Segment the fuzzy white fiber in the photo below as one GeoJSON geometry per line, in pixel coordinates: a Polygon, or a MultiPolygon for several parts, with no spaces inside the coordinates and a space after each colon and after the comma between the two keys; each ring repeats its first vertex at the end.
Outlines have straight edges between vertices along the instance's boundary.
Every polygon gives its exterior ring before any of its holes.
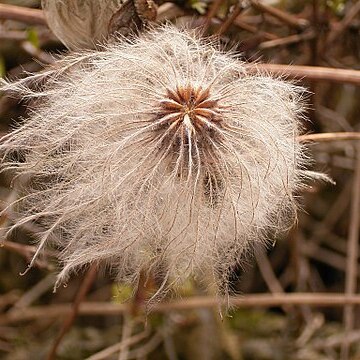
{"type": "Polygon", "coordinates": [[[199,276],[211,274],[220,291],[227,291],[229,271],[254,243],[266,243],[268,234],[288,228],[295,222],[297,202],[294,195],[312,173],[305,171],[306,159],[302,147],[297,142],[303,116],[303,88],[265,74],[248,75],[245,65],[233,56],[221,52],[212,44],[185,30],[179,30],[169,25],[148,32],[133,40],[106,46],[103,50],[69,55],[44,73],[31,76],[31,82],[40,84],[35,89],[26,85],[30,80],[4,84],[3,89],[16,92],[33,101],[29,118],[17,129],[2,140],[0,150],[3,154],[3,169],[14,169],[18,175],[30,179],[17,206],[19,217],[14,227],[30,222],[37,222],[46,229],[39,236],[38,253],[54,234],[58,241],[55,245],[61,248],[62,269],[58,276],[59,281],[65,281],[69,274],[87,264],[96,262],[105,263],[116,271],[120,280],[136,284],[141,272],[155,273],[161,269],[164,289],[181,282],[193,275],[199,276]]]}
{"type": "Polygon", "coordinates": [[[125,0],[58,0],[42,0],[41,3],[49,26],[55,35],[70,49],[91,49],[96,47],[100,43],[104,42],[108,35],[108,28],[111,18],[122,6],[125,0]]]}

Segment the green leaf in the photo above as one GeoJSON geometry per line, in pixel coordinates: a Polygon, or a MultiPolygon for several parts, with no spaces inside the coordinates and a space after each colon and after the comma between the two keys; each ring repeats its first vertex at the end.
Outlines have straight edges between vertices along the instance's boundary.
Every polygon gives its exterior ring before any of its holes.
{"type": "Polygon", "coordinates": [[[132,296],[133,294],[133,290],[131,286],[124,284],[119,284],[117,283],[112,285],[111,291],[112,295],[112,302],[115,303],[120,303],[120,304],[124,303],[129,300],[132,296]]]}
{"type": "Polygon", "coordinates": [[[326,3],[331,10],[337,15],[341,15],[343,13],[345,6],[345,0],[327,0],[326,3]]]}
{"type": "Polygon", "coordinates": [[[36,29],[30,28],[27,31],[27,36],[28,40],[31,44],[37,48],[39,48],[40,44],[38,34],[36,29]]]}
{"type": "Polygon", "coordinates": [[[5,77],[6,73],[6,68],[4,59],[1,55],[0,58],[0,77],[5,77]]]}
{"type": "Polygon", "coordinates": [[[204,2],[200,0],[190,0],[189,3],[190,7],[198,12],[199,14],[204,15],[206,13],[207,7],[207,3],[204,2]]]}

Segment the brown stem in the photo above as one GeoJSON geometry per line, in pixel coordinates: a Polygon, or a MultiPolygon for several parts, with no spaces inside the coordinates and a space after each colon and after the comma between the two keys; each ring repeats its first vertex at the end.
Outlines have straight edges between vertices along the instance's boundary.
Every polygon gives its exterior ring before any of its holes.
{"type": "Polygon", "coordinates": [[[259,28],[250,24],[249,24],[243,20],[241,16],[238,16],[238,17],[234,19],[233,23],[240,28],[251,33],[258,34],[262,36],[265,40],[273,40],[278,39],[278,36],[274,34],[267,32],[260,31],[259,28]]]}
{"type": "Polygon", "coordinates": [[[360,71],[356,70],[325,67],[292,65],[280,64],[250,64],[246,66],[250,73],[256,73],[260,71],[269,72],[275,74],[284,75],[296,79],[306,79],[316,81],[328,81],[332,82],[353,84],[359,86],[360,84],[360,71]]]}
{"type": "Polygon", "coordinates": [[[297,43],[308,40],[313,39],[315,36],[314,32],[312,30],[308,31],[307,31],[300,34],[296,34],[285,37],[280,38],[263,42],[259,44],[259,49],[263,50],[280,46],[284,46],[297,43]]]}
{"type": "Polygon", "coordinates": [[[297,139],[300,142],[312,141],[319,142],[335,141],[346,140],[360,140],[360,132],[337,132],[333,133],[323,133],[309,134],[298,136],[297,139]]]}
{"type": "Polygon", "coordinates": [[[357,1],[343,19],[340,23],[338,23],[330,33],[327,40],[327,44],[328,46],[332,44],[337,38],[338,40],[342,33],[343,33],[360,11],[360,1],[357,1]]]}
{"type": "Polygon", "coordinates": [[[47,23],[45,17],[42,10],[32,9],[24,7],[16,6],[14,5],[0,4],[0,19],[7,20],[14,20],[26,23],[32,24],[45,25],[46,27],[47,23]]]}
{"type": "MultiPolygon", "coordinates": [[[[272,294],[285,294],[284,290],[281,284],[277,278],[270,262],[265,251],[263,250],[256,254],[256,259],[258,266],[260,272],[267,286],[272,294]]],[[[284,305],[282,307],[284,311],[288,313],[294,310],[288,306],[284,305]]]]}
{"type": "Polygon", "coordinates": [[[253,7],[259,11],[267,13],[272,16],[278,19],[284,23],[288,25],[297,29],[303,29],[309,25],[309,22],[305,19],[300,19],[295,16],[284,11],[265,4],[257,0],[250,0],[253,7]]]}
{"type": "MultiPolygon", "coordinates": [[[[345,292],[346,295],[350,296],[356,293],[357,287],[357,278],[358,264],[357,262],[359,250],[360,201],[360,147],[358,144],[357,149],[357,158],[355,172],[353,182],[351,209],[350,217],[349,230],[347,249],[346,273],[345,292]]],[[[348,336],[354,326],[354,320],[355,314],[353,305],[347,305],[344,309],[344,316],[345,336],[341,351],[342,355],[342,359],[347,360],[349,357],[349,347],[348,336]]]]}
{"type": "Polygon", "coordinates": [[[203,32],[206,33],[211,23],[212,19],[216,14],[216,13],[221,5],[221,2],[222,4],[223,0],[214,0],[207,14],[206,13],[206,18],[205,22],[203,26],[203,32]]]}
{"type": "Polygon", "coordinates": [[[77,293],[73,303],[70,311],[67,315],[67,317],[64,322],[58,336],[53,345],[47,357],[47,360],[55,360],[57,350],[63,338],[71,327],[75,320],[79,312],[80,305],[84,299],[95,279],[97,274],[97,265],[93,264],[88,271],[77,293]]]}
{"type": "MultiPolygon", "coordinates": [[[[0,243],[0,249],[2,248],[18,254],[25,258],[28,261],[30,261],[36,251],[36,247],[34,246],[22,244],[10,241],[4,240],[3,239],[0,243]]],[[[34,263],[34,265],[40,268],[44,269],[53,270],[52,266],[45,260],[41,259],[36,259],[34,263]]],[[[46,254],[49,255],[49,253],[46,254]]]]}
{"type": "Polygon", "coordinates": [[[221,35],[225,33],[234,22],[234,21],[242,11],[242,8],[238,3],[234,8],[230,15],[227,18],[216,32],[216,35],[221,35]]]}
{"type": "MultiPolygon", "coordinates": [[[[341,293],[287,293],[285,294],[250,294],[242,296],[237,296],[223,299],[214,297],[195,297],[187,298],[175,301],[158,303],[153,306],[152,311],[163,313],[174,310],[186,310],[200,308],[215,308],[221,305],[225,306],[229,305],[235,308],[244,308],[261,307],[265,308],[286,305],[306,305],[316,307],[342,307],[347,304],[360,305],[360,295],[345,295],[341,293]]],[[[68,316],[73,313],[73,304],[62,304],[58,305],[37,306],[21,309],[11,314],[7,314],[0,316],[0,325],[39,319],[45,316],[48,318],[55,318],[61,316],[68,316]]],[[[78,310],[78,315],[91,316],[101,315],[106,316],[112,316],[122,314],[130,309],[129,305],[123,304],[116,304],[108,302],[96,302],[86,303],[80,303],[78,310]]]]}

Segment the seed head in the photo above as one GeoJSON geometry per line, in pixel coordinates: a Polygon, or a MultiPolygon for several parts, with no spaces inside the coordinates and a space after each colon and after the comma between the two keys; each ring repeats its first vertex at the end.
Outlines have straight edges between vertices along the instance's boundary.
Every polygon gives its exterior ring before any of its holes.
{"type": "Polygon", "coordinates": [[[112,267],[123,281],[136,282],[141,272],[162,272],[163,290],[172,284],[179,284],[190,275],[201,276],[210,274],[220,290],[226,291],[229,272],[255,243],[266,243],[268,234],[290,227],[296,215],[295,193],[312,174],[304,170],[305,160],[303,149],[296,141],[303,112],[303,88],[263,74],[247,74],[245,65],[233,56],[221,52],[212,44],[191,33],[166,26],[151,31],[130,42],[120,41],[99,51],[69,55],[42,75],[33,75],[32,82],[39,82],[38,91],[26,86],[29,80],[5,85],[7,89],[20,92],[26,97],[36,100],[29,118],[14,132],[3,139],[0,149],[7,160],[14,153],[20,154],[24,161],[11,160],[4,163],[4,169],[15,168],[19,175],[28,175],[31,180],[19,202],[19,218],[14,228],[30,221],[37,222],[46,229],[39,236],[39,250],[56,234],[56,245],[62,249],[61,258],[63,265],[58,281],[66,279],[69,273],[91,262],[102,262],[112,267]]]}
{"type": "Polygon", "coordinates": [[[107,37],[107,33],[110,21],[115,12],[119,10],[126,0],[75,0],[42,0],[42,6],[50,28],[59,39],[70,49],[90,49],[103,42],[107,37]]]}

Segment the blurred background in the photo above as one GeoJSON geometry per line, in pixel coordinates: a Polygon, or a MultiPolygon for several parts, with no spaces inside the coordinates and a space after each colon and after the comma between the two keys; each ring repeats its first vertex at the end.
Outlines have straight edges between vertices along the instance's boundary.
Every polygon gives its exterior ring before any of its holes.
{"type": "MultiPolygon", "coordinates": [[[[337,185],[316,183],[303,194],[297,225],[282,238],[273,238],[267,251],[259,250],[231,275],[236,296],[229,299],[230,306],[219,312],[218,301],[194,280],[187,282],[177,297],[154,306],[146,316],[138,310],[134,315],[124,304],[134,291],[123,284],[114,283],[108,273],[93,268],[72,278],[66,286],[53,293],[57,266],[55,249],[46,251],[29,272],[22,276],[34,252],[36,225],[22,228],[5,238],[5,230],[0,235],[0,359],[18,360],[33,359],[132,359],[209,360],[213,359],[248,360],[315,360],[360,359],[360,298],[357,294],[360,273],[358,255],[360,208],[360,145],[350,133],[360,132],[360,2],[356,0],[285,0],[280,1],[180,0],[159,5],[158,21],[169,20],[191,26],[203,26],[204,36],[219,35],[224,48],[234,50],[242,60],[277,65],[273,69],[299,81],[310,90],[308,116],[310,121],[305,124],[306,133],[328,133],[309,146],[314,158],[313,169],[327,172],[337,185]],[[319,74],[304,66],[325,67],[327,72],[319,74]],[[118,353],[126,348],[126,357],[118,353]]],[[[0,76],[15,79],[40,71],[67,50],[49,29],[37,0],[0,1],[0,76]]],[[[26,115],[26,106],[18,99],[0,94],[0,134],[5,135],[16,122],[26,115]]],[[[0,177],[0,204],[3,209],[16,198],[9,177],[0,177]]],[[[3,228],[12,222],[11,214],[3,214],[0,220],[3,228]]]]}

